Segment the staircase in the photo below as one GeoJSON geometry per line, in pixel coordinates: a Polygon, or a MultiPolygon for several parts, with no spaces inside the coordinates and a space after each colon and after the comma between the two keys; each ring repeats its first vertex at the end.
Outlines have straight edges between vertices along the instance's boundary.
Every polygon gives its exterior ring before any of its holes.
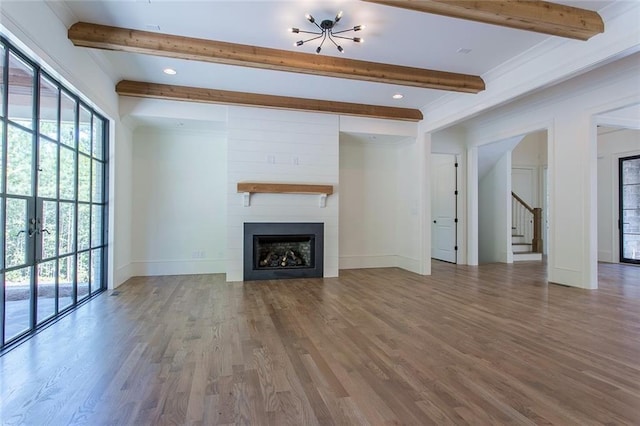
{"type": "Polygon", "coordinates": [[[541,221],[542,217],[541,208],[532,208],[517,195],[512,192],[512,243],[513,261],[538,261],[542,259],[542,241],[541,237],[542,225],[541,221]]]}

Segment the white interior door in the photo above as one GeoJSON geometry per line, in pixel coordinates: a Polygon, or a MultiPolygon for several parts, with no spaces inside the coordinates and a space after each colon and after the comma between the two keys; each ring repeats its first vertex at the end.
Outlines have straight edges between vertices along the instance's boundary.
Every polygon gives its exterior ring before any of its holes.
{"type": "Polygon", "coordinates": [[[457,259],[456,252],[456,234],[457,218],[456,205],[457,179],[456,156],[451,154],[432,154],[431,160],[432,174],[431,200],[432,216],[432,258],[449,262],[456,263],[457,259]]]}

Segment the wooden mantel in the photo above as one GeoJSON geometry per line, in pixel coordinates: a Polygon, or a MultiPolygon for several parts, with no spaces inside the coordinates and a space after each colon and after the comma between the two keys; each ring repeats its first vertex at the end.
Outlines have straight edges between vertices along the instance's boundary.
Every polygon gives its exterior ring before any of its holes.
{"type": "Polygon", "coordinates": [[[326,196],[333,194],[333,186],[331,185],[308,184],[290,183],[271,183],[249,182],[239,182],[237,185],[237,193],[244,193],[244,206],[246,207],[250,205],[250,198],[252,193],[268,193],[281,194],[285,193],[296,194],[316,194],[320,196],[320,207],[326,207],[326,196]]]}

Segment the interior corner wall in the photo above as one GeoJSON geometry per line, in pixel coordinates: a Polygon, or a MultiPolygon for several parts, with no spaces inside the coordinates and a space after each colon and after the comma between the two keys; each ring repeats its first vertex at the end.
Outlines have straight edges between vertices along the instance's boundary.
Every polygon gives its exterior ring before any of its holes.
{"type": "Polygon", "coordinates": [[[510,235],[511,219],[511,190],[510,185],[511,163],[511,152],[509,151],[502,156],[495,165],[479,182],[478,218],[479,222],[478,240],[479,246],[479,263],[493,263],[497,262],[508,263],[512,262],[510,235]]]}
{"type": "Polygon", "coordinates": [[[68,23],[62,22],[52,8],[56,6],[55,2],[35,1],[2,1],[0,5],[0,31],[14,44],[42,66],[53,76],[78,93],[86,102],[94,107],[110,120],[110,141],[109,174],[110,178],[109,211],[108,288],[115,288],[131,277],[130,265],[131,241],[131,181],[126,179],[131,174],[131,135],[129,129],[121,122],[118,104],[118,96],[114,90],[115,83],[96,61],[89,50],[76,48],[69,42],[67,34],[68,23]]]}
{"type": "Polygon", "coordinates": [[[598,192],[597,196],[598,202],[598,262],[618,263],[620,258],[618,220],[619,214],[619,177],[618,166],[619,158],[640,155],[640,130],[628,129],[611,129],[598,136],[598,192]]]}
{"type": "Polygon", "coordinates": [[[132,273],[143,276],[199,274],[204,273],[224,273],[226,264],[226,206],[227,196],[226,135],[222,132],[210,132],[141,127],[134,132],[133,153],[133,195],[132,218],[133,249],[132,273]]]}
{"type": "Polygon", "coordinates": [[[336,115],[257,108],[229,107],[228,120],[227,229],[227,281],[243,281],[243,223],[248,222],[324,222],[324,277],[338,277],[339,151],[339,121],[336,115]],[[326,198],[326,207],[320,207],[319,195],[305,194],[252,194],[249,206],[243,206],[243,195],[237,192],[238,182],[270,182],[326,184],[334,185],[334,193],[326,198]]]}
{"type": "Polygon", "coordinates": [[[340,139],[339,159],[340,197],[339,220],[339,269],[387,267],[396,267],[398,250],[396,238],[398,231],[397,211],[398,201],[398,167],[397,160],[399,148],[394,144],[363,141],[347,134],[341,134],[340,139]]]}
{"type": "Polygon", "coordinates": [[[430,215],[430,200],[424,200],[420,191],[428,188],[430,184],[424,174],[429,172],[424,169],[429,162],[424,149],[424,142],[419,138],[411,138],[398,145],[397,160],[397,168],[398,172],[396,196],[397,244],[397,266],[408,271],[428,276],[431,272],[430,255],[423,254],[423,238],[430,242],[430,235],[424,235],[421,216],[425,213],[430,215]]]}
{"type": "Polygon", "coordinates": [[[132,243],[132,222],[133,196],[132,192],[133,172],[132,158],[133,154],[133,133],[126,125],[113,125],[111,130],[114,134],[110,141],[109,172],[109,202],[111,206],[115,203],[115,209],[110,209],[109,222],[109,245],[118,249],[113,251],[109,264],[113,265],[113,278],[110,284],[110,288],[115,288],[130,278],[133,274],[131,269],[132,243]],[[118,237],[118,242],[114,241],[114,236],[118,237]]]}

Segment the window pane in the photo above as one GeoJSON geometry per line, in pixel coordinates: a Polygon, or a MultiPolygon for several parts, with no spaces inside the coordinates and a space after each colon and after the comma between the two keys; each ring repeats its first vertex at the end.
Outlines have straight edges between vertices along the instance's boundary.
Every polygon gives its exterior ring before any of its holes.
{"type": "Polygon", "coordinates": [[[91,288],[92,294],[100,290],[102,285],[102,249],[95,249],[91,251],[91,288]]]}
{"type": "Polygon", "coordinates": [[[59,98],[59,91],[57,86],[44,76],[40,76],[40,105],[39,128],[40,133],[47,136],[52,139],[57,141],[58,137],[58,120],[59,98]]]}
{"type": "MultiPolygon", "coordinates": [[[[0,269],[4,269],[4,244],[2,243],[4,240],[5,232],[4,227],[1,225],[0,226],[0,269]]],[[[5,223],[3,221],[3,215],[4,197],[0,197],[0,224],[1,224],[5,223]]]]}
{"type": "Polygon", "coordinates": [[[32,134],[21,129],[15,126],[10,125],[8,128],[7,153],[7,193],[11,194],[28,196],[32,195],[33,143],[32,134]]]}
{"type": "Polygon", "coordinates": [[[32,130],[33,128],[34,85],[34,69],[29,65],[19,58],[11,51],[9,57],[8,84],[8,115],[10,119],[32,130]]]}
{"type": "Polygon", "coordinates": [[[634,184],[630,185],[623,185],[623,201],[624,209],[633,209],[640,208],[640,184],[634,184]]]}
{"type": "MultiPolygon", "coordinates": [[[[4,153],[4,145],[3,141],[4,135],[4,122],[0,121],[0,165],[4,164],[3,163],[4,153]]],[[[0,193],[3,193],[4,189],[3,182],[4,177],[4,173],[0,173],[0,193]]],[[[1,98],[0,99],[0,103],[2,103],[1,98]]]]}
{"type": "Polygon", "coordinates": [[[77,272],[77,297],[78,301],[88,296],[89,292],[89,284],[90,262],[89,251],[81,253],[78,253],[77,272]]]}
{"type": "Polygon", "coordinates": [[[40,141],[39,154],[38,177],[38,197],[57,198],[57,180],[58,158],[58,147],[57,143],[42,139],[40,141]]]}
{"type": "Polygon", "coordinates": [[[93,120],[93,138],[92,155],[96,158],[102,160],[103,158],[103,151],[104,129],[104,124],[103,120],[99,118],[94,115],[93,120]]]}
{"type": "Polygon", "coordinates": [[[60,202],[59,223],[59,255],[63,255],[71,253],[74,251],[75,243],[75,207],[74,203],[60,202]]]}
{"type": "Polygon", "coordinates": [[[5,52],[6,52],[4,46],[0,43],[0,116],[4,116],[4,102],[1,101],[4,99],[5,88],[4,85],[4,78],[5,70],[4,66],[5,52]]]}
{"type": "Polygon", "coordinates": [[[61,142],[71,147],[75,147],[76,113],[76,101],[63,91],[61,99],[61,123],[60,136],[61,142]]]}
{"type": "Polygon", "coordinates": [[[6,198],[6,218],[5,231],[6,241],[5,264],[7,268],[23,265],[27,264],[27,252],[29,245],[29,240],[27,220],[28,220],[27,203],[25,199],[6,198]]]}
{"type": "Polygon", "coordinates": [[[78,172],[78,201],[90,201],[91,195],[91,159],[87,156],[81,154],[79,155],[78,172]]]}
{"type": "Polygon", "coordinates": [[[48,259],[56,256],[57,240],[58,233],[57,232],[57,202],[53,201],[43,201],[42,236],[42,259],[48,259]]]}
{"type": "Polygon", "coordinates": [[[90,240],[90,206],[86,204],[78,204],[78,229],[77,233],[78,237],[78,251],[88,249],[90,240]]]}
{"type": "Polygon", "coordinates": [[[92,201],[95,203],[103,203],[103,169],[104,167],[102,163],[93,159],[92,189],[92,201]]]}
{"type": "Polygon", "coordinates": [[[102,206],[98,205],[92,205],[91,233],[91,246],[96,247],[102,245],[102,232],[103,228],[102,223],[102,206]]]}
{"type": "Polygon", "coordinates": [[[32,271],[32,267],[27,267],[5,273],[5,342],[30,329],[31,325],[30,319],[31,299],[31,291],[30,287],[32,271]]]}
{"type": "Polygon", "coordinates": [[[79,121],[79,150],[90,155],[91,153],[91,124],[92,120],[91,113],[85,108],[81,106],[80,108],[79,121]]]}
{"type": "Polygon", "coordinates": [[[61,311],[73,303],[73,286],[75,274],[75,256],[69,256],[59,260],[58,267],[58,303],[59,311],[61,311]]]}
{"type": "Polygon", "coordinates": [[[76,162],[76,156],[75,152],[67,148],[60,146],[60,199],[75,200],[75,184],[76,162]]]}
{"type": "Polygon", "coordinates": [[[632,184],[640,184],[640,158],[636,159],[625,159],[622,164],[623,164],[623,185],[632,184]]]}
{"type": "Polygon", "coordinates": [[[40,323],[51,317],[55,314],[55,283],[57,272],[57,260],[36,265],[37,271],[37,323],[40,323]]]}

